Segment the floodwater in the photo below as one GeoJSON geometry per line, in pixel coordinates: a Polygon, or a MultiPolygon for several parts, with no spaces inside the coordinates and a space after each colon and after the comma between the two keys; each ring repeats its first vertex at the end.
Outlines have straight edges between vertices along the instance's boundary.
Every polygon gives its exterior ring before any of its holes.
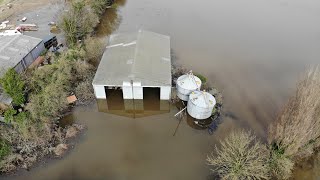
{"type": "MultiPolygon", "coordinates": [[[[98,112],[98,105],[88,109],[78,109],[72,116],[75,121],[87,125],[88,129],[79,144],[64,158],[46,165],[38,167],[12,179],[90,179],[135,180],[164,179],[168,180],[183,179],[187,180],[206,179],[211,172],[205,164],[206,154],[210,152],[220,139],[224,137],[233,129],[251,129],[265,142],[268,125],[274,120],[277,113],[293,92],[296,82],[303,71],[310,65],[320,63],[320,1],[316,0],[176,0],[127,0],[119,7],[118,11],[113,10],[106,13],[106,17],[98,31],[98,36],[103,36],[114,30],[118,32],[131,32],[142,28],[171,36],[171,46],[174,55],[173,62],[205,75],[214,86],[221,90],[224,96],[224,115],[221,123],[213,135],[209,135],[206,131],[193,129],[184,120],[180,125],[175,136],[172,136],[179,121],[172,116],[179,111],[172,106],[169,113],[165,113],[138,118],[126,117],[108,113],[98,112]]],[[[296,179],[319,179],[319,175],[311,171],[296,170],[296,179]]]]}

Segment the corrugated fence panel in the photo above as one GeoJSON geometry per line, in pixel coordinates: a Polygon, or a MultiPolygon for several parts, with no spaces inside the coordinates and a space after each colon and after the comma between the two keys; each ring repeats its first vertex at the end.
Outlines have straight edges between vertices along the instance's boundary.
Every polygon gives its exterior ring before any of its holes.
{"type": "Polygon", "coordinates": [[[43,41],[42,41],[37,47],[33,49],[31,53],[33,54],[31,55],[35,58],[32,60],[35,60],[39,55],[40,57],[40,55],[45,49],[43,41]]]}
{"type": "Polygon", "coordinates": [[[27,56],[25,56],[23,60],[24,60],[26,67],[26,68],[30,65],[31,65],[34,60],[34,58],[30,52],[27,56]]]}
{"type": "Polygon", "coordinates": [[[22,63],[20,62],[14,67],[16,68],[14,68],[17,73],[21,73],[24,69],[22,63]]]}

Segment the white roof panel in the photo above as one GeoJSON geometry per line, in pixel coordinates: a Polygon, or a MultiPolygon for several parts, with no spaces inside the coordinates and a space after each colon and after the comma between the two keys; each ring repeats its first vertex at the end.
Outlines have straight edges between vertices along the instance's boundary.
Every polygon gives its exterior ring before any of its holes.
{"type": "Polygon", "coordinates": [[[171,65],[170,42],[170,38],[167,36],[147,31],[140,30],[139,32],[135,33],[113,35],[110,37],[109,44],[106,48],[93,81],[93,85],[118,86],[122,86],[123,81],[132,81],[141,82],[141,86],[171,86],[171,65]]]}

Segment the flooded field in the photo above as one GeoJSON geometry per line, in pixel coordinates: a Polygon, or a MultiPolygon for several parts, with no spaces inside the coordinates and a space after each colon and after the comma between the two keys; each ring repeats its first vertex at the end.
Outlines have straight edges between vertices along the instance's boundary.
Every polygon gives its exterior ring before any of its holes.
{"type": "MultiPolygon", "coordinates": [[[[84,109],[77,109],[72,116],[75,121],[85,124],[88,128],[81,141],[71,153],[61,160],[50,163],[8,179],[93,179],[132,180],[183,179],[187,180],[206,179],[211,172],[205,164],[206,154],[210,152],[218,141],[233,129],[250,129],[265,141],[268,124],[274,120],[277,113],[293,92],[297,80],[306,67],[320,62],[320,1],[312,0],[207,0],[161,0],[126,0],[118,11],[114,10],[107,12],[98,30],[98,36],[102,37],[114,30],[118,32],[131,32],[142,28],[171,36],[171,44],[174,62],[194,71],[205,75],[214,86],[221,90],[224,96],[224,115],[218,128],[211,136],[205,131],[193,129],[186,122],[182,122],[175,136],[172,135],[179,121],[173,117],[178,110],[170,106],[170,112],[138,118],[120,116],[108,113],[98,112],[98,106],[84,109]]],[[[313,168],[307,171],[297,170],[295,174],[296,179],[320,179],[313,168]]],[[[152,104],[145,107],[160,106],[152,104]]]]}

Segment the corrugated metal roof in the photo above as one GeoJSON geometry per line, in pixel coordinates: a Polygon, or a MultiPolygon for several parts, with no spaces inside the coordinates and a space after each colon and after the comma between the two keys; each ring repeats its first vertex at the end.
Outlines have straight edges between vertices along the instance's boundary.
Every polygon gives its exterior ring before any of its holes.
{"type": "Polygon", "coordinates": [[[13,67],[17,65],[22,59],[24,57],[34,48],[42,41],[41,39],[23,35],[15,35],[11,36],[0,36],[0,68],[1,66],[0,73],[0,78],[4,72],[8,69],[13,67]]]}
{"type": "Polygon", "coordinates": [[[141,82],[142,86],[171,86],[171,69],[170,46],[170,37],[152,32],[140,30],[139,32],[135,33],[122,34],[112,35],[110,38],[109,43],[99,65],[97,72],[93,81],[93,85],[118,86],[122,86],[123,82],[132,80],[141,82]]]}

